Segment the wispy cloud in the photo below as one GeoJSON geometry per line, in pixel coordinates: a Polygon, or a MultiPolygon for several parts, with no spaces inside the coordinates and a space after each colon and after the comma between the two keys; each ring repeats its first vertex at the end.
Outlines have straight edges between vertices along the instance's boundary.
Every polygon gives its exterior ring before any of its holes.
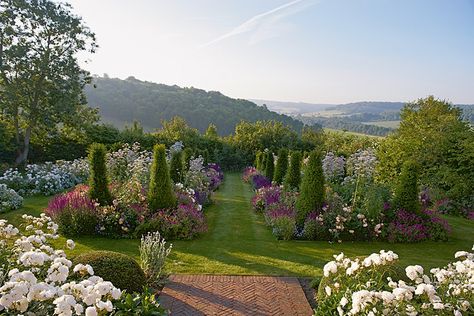
{"type": "Polygon", "coordinates": [[[250,40],[251,45],[266,39],[277,36],[279,31],[281,30],[281,26],[279,22],[286,17],[294,14],[303,10],[317,2],[317,0],[295,0],[285,4],[263,13],[254,16],[236,27],[229,32],[218,37],[200,46],[204,47],[212,45],[229,38],[245,33],[252,33],[250,40]]]}

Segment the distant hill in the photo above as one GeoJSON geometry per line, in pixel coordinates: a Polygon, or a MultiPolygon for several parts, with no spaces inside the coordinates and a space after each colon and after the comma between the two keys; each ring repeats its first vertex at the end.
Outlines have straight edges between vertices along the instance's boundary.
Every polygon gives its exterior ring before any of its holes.
{"type": "Polygon", "coordinates": [[[104,77],[95,77],[92,85],[86,86],[85,91],[89,106],[98,108],[103,121],[111,123],[119,128],[136,120],[147,130],[152,130],[161,127],[161,121],[170,119],[176,116],[181,116],[187,121],[189,125],[203,132],[210,123],[216,124],[219,135],[228,135],[233,133],[236,124],[243,120],[254,122],[258,120],[273,120],[282,122],[298,131],[302,129],[303,123],[288,116],[276,113],[247,100],[230,98],[216,91],[206,91],[194,88],[183,88],[176,85],[172,86],[144,81],[131,77],[124,80],[104,77]]]}
{"type": "MultiPolygon", "coordinates": [[[[398,127],[400,118],[400,111],[404,106],[405,102],[390,102],[368,101],[358,102],[343,104],[317,104],[294,102],[286,102],[266,100],[251,100],[260,105],[265,104],[269,109],[277,112],[287,114],[309,125],[317,124],[327,128],[362,133],[369,135],[384,136],[394,131],[398,127]]],[[[455,105],[462,109],[464,119],[474,124],[474,105],[455,105]]]]}

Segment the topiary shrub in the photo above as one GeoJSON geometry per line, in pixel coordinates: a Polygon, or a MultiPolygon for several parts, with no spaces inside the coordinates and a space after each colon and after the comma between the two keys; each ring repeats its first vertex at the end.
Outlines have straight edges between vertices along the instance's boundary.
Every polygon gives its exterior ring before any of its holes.
{"type": "Polygon", "coordinates": [[[273,181],[280,185],[281,184],[282,184],[284,178],[287,171],[288,165],[288,150],[284,148],[281,148],[279,152],[273,179],[273,181]]]}
{"type": "Polygon", "coordinates": [[[261,151],[257,151],[255,161],[255,167],[257,170],[261,170],[262,161],[262,157],[263,153],[261,151]]]}
{"type": "Polygon", "coordinates": [[[274,168],[275,168],[274,163],[274,159],[273,154],[272,152],[268,152],[266,155],[265,166],[265,177],[271,181],[273,180],[274,168]]]}
{"type": "Polygon", "coordinates": [[[182,182],[183,170],[183,163],[182,152],[178,151],[173,153],[171,158],[170,165],[170,176],[174,183],[180,183],[182,182]]]}
{"type": "Polygon", "coordinates": [[[168,167],[166,160],[166,155],[165,146],[162,144],[158,144],[154,146],[153,161],[150,173],[150,179],[148,195],[148,201],[150,210],[154,211],[162,209],[172,208],[176,206],[176,198],[172,189],[168,167]]]}
{"type": "Polygon", "coordinates": [[[420,204],[418,198],[418,175],[419,169],[417,163],[409,160],[404,163],[402,167],[401,173],[399,178],[398,183],[394,191],[395,196],[394,201],[395,206],[400,209],[403,209],[410,212],[418,212],[420,209],[420,204]]]}
{"type": "Polygon", "coordinates": [[[303,226],[305,220],[311,211],[319,211],[323,207],[325,191],[324,186],[324,177],[322,165],[322,158],[320,152],[315,150],[316,151],[311,152],[302,182],[299,195],[296,204],[296,221],[299,226],[303,226]]]}
{"type": "Polygon", "coordinates": [[[292,153],[290,161],[290,165],[286,174],[283,182],[285,191],[293,191],[298,190],[301,180],[301,153],[298,151],[296,151],[292,153]]]}
{"type": "Polygon", "coordinates": [[[89,151],[89,161],[90,169],[89,184],[90,188],[89,191],[89,195],[91,199],[95,200],[102,205],[110,205],[112,201],[112,196],[109,190],[108,185],[106,165],[106,147],[102,144],[95,143],[90,146],[89,151]]]}
{"type": "Polygon", "coordinates": [[[74,265],[79,263],[84,264],[88,264],[92,266],[95,275],[99,276],[105,280],[113,283],[117,287],[130,293],[137,292],[141,292],[146,283],[146,278],[144,273],[139,264],[131,257],[120,253],[109,251],[92,251],[76,256],[73,260],[74,265]]]}

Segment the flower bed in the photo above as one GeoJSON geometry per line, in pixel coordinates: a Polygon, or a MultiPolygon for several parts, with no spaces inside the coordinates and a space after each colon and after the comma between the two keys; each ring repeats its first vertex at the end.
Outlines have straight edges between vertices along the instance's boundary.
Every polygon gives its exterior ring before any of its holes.
{"type": "Polygon", "coordinates": [[[319,307],[315,310],[315,315],[323,315],[334,314],[336,310],[338,315],[472,315],[474,311],[474,253],[459,251],[454,255],[457,260],[442,268],[434,268],[427,272],[419,265],[407,266],[404,271],[395,265],[399,256],[391,251],[386,252],[382,250],[365,258],[350,259],[341,254],[334,256],[335,260],[328,263],[324,266],[324,276],[319,285],[317,298],[319,307]]]}
{"type": "Polygon", "coordinates": [[[191,159],[189,163],[189,168],[184,174],[183,183],[177,183],[173,185],[173,193],[176,203],[169,207],[157,209],[151,209],[148,193],[148,181],[151,164],[149,152],[140,151],[138,145],[128,146],[110,154],[107,165],[109,169],[109,178],[114,181],[108,186],[113,200],[110,205],[101,205],[94,200],[90,198],[89,187],[85,185],[79,185],[74,190],[55,196],[50,202],[46,211],[58,224],[61,233],[68,236],[89,235],[99,235],[117,238],[126,238],[139,237],[148,232],[159,231],[165,239],[190,239],[207,230],[203,207],[212,202],[211,198],[212,192],[220,186],[223,180],[223,172],[217,164],[211,164],[204,166],[202,157],[191,159]]]}
{"type": "Polygon", "coordinates": [[[77,159],[73,161],[65,161],[49,162],[42,164],[33,164],[27,165],[24,172],[21,172],[17,169],[7,169],[4,174],[0,176],[0,182],[6,185],[10,188],[14,190],[19,194],[23,196],[36,194],[51,195],[65,190],[85,181],[88,176],[88,172],[87,161],[83,159],[77,159]]]}
{"type": "MultiPolygon", "coordinates": [[[[387,240],[391,242],[417,242],[427,240],[446,241],[451,230],[447,222],[433,209],[428,209],[429,204],[427,194],[421,194],[421,201],[422,209],[407,211],[395,206],[390,189],[382,184],[375,182],[374,177],[375,168],[377,161],[372,150],[363,150],[351,155],[347,160],[329,153],[323,158],[321,163],[325,184],[322,194],[323,202],[321,207],[303,212],[297,205],[298,194],[294,192],[285,192],[283,187],[272,184],[252,166],[245,169],[242,177],[244,181],[252,184],[255,190],[255,195],[252,199],[252,204],[255,211],[263,213],[267,223],[271,227],[275,236],[280,239],[293,239],[324,240],[341,242],[351,240],[363,241],[368,240],[387,240]]],[[[309,167],[304,165],[303,172],[307,172],[309,167]]],[[[308,164],[308,158],[302,164],[308,164]]]]}
{"type": "MultiPolygon", "coordinates": [[[[5,315],[85,315],[89,316],[100,315],[123,315],[129,313],[139,312],[139,306],[130,308],[130,301],[133,297],[124,293],[110,282],[104,280],[99,276],[94,275],[94,269],[89,265],[80,264],[73,265],[67,258],[63,250],[55,250],[49,242],[58,238],[57,231],[58,225],[43,213],[40,217],[35,217],[24,215],[25,227],[21,230],[4,220],[0,220],[0,242],[1,246],[0,257],[0,314],[5,315]]],[[[147,297],[149,311],[154,311],[156,315],[165,315],[165,311],[160,307],[153,296],[146,294],[135,294],[135,299],[140,300],[147,297]]],[[[70,249],[74,248],[73,240],[68,240],[66,246],[70,249]]]]}

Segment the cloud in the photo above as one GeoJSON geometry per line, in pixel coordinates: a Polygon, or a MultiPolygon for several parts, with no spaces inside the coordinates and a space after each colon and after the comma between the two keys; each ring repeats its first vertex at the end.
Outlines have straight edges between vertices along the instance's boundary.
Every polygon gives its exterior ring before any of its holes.
{"type": "Polygon", "coordinates": [[[288,24],[282,26],[279,22],[286,17],[301,11],[314,4],[315,4],[316,0],[295,0],[268,11],[254,16],[236,27],[229,32],[218,37],[202,45],[201,47],[210,46],[229,38],[246,33],[252,33],[250,41],[251,45],[257,43],[263,40],[277,36],[283,28],[289,28],[288,24]]]}

